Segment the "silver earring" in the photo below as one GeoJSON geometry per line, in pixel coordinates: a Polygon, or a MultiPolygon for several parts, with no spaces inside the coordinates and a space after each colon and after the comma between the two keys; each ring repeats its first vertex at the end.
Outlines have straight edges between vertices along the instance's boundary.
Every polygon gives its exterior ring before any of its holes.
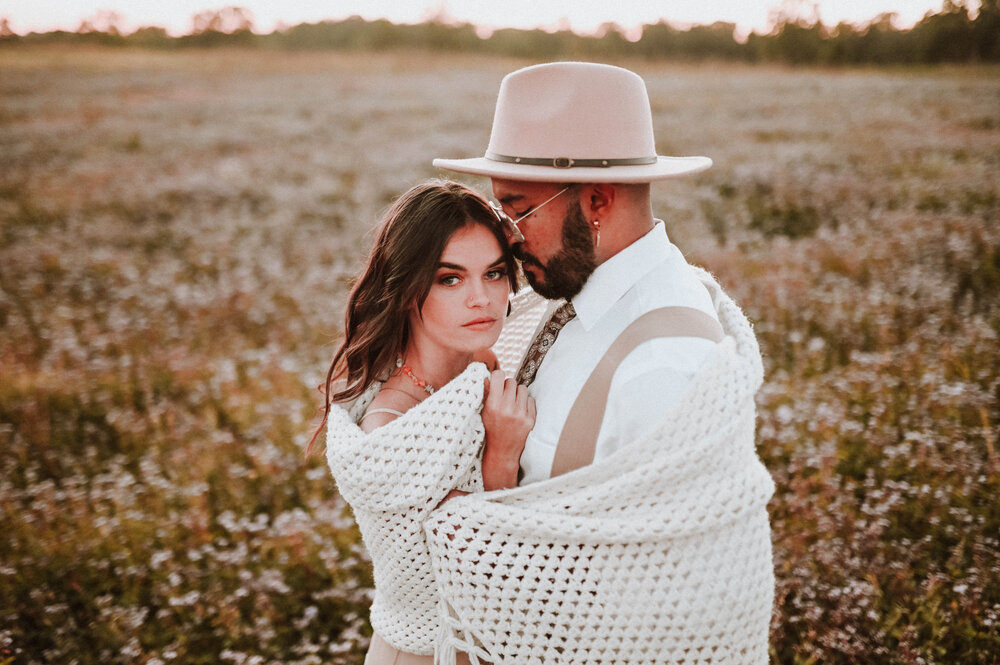
{"type": "Polygon", "coordinates": [[[595,246],[595,249],[599,247],[600,243],[600,224],[598,220],[594,220],[592,223],[596,231],[597,235],[595,246]]]}

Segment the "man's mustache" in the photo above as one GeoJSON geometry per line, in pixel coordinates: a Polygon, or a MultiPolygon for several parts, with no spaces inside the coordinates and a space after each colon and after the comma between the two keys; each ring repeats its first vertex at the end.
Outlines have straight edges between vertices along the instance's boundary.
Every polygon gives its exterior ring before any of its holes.
{"type": "Polygon", "coordinates": [[[541,269],[545,268],[544,267],[538,258],[524,251],[522,244],[516,244],[511,249],[514,257],[523,264],[533,265],[541,269]]]}

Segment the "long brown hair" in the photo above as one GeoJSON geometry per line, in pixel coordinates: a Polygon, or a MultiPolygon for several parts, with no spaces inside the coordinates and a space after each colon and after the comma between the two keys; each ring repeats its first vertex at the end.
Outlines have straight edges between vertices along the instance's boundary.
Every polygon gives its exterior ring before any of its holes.
{"type": "Polygon", "coordinates": [[[307,455],[327,421],[332,404],[356,398],[375,382],[387,377],[409,341],[409,307],[414,303],[421,308],[432,285],[442,253],[454,232],[469,224],[481,224],[493,233],[502,249],[512,291],[517,289],[516,263],[510,250],[504,227],[485,199],[473,190],[458,183],[441,180],[430,180],[407,191],[396,200],[381,221],[370,253],[350,292],[345,314],[344,339],[334,355],[324,383],[323,417],[307,448],[307,455]],[[338,381],[339,387],[334,391],[333,383],[338,381]]]}

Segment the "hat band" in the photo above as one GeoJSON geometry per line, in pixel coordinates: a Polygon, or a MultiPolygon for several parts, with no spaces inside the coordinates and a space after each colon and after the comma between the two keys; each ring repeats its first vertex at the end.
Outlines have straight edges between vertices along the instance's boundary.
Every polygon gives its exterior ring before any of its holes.
{"type": "Polygon", "coordinates": [[[550,166],[555,168],[592,167],[606,167],[656,164],[658,160],[656,156],[650,157],[611,159],[575,159],[566,157],[544,158],[516,157],[487,152],[485,156],[488,160],[525,165],[550,166]]]}

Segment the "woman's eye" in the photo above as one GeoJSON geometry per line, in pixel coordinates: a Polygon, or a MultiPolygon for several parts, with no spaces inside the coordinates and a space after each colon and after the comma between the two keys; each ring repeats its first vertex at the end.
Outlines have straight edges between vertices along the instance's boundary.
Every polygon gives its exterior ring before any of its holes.
{"type": "Polygon", "coordinates": [[[487,280],[491,281],[495,281],[504,278],[506,275],[506,270],[502,268],[498,268],[487,271],[486,276],[487,280]]]}
{"type": "Polygon", "coordinates": [[[440,284],[448,286],[452,286],[459,283],[459,277],[456,275],[444,275],[438,279],[440,284]]]}

